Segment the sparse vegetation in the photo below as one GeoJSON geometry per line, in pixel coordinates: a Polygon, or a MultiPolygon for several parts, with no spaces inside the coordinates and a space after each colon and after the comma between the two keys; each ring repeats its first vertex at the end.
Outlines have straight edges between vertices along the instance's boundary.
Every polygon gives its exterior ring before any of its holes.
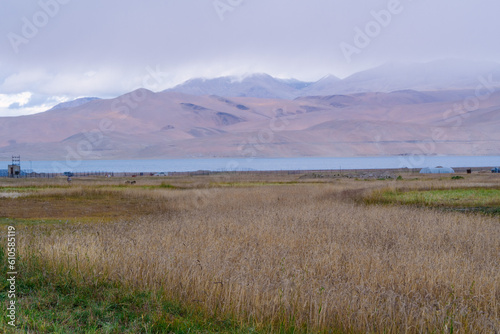
{"type": "Polygon", "coordinates": [[[500,292],[500,223],[497,216],[433,210],[434,206],[453,208],[484,206],[491,208],[500,207],[500,178],[479,175],[459,181],[431,177],[418,181],[374,180],[368,183],[342,178],[307,179],[300,176],[235,178],[230,175],[221,177],[172,178],[163,186],[157,181],[147,178],[133,186],[119,187],[99,179],[92,182],[75,180],[72,187],[53,188],[45,184],[27,185],[22,181],[8,185],[11,193],[18,187],[36,187],[20,198],[0,198],[0,225],[16,224],[18,228],[20,275],[20,331],[42,333],[66,332],[121,333],[253,332],[398,333],[404,332],[465,333],[493,333],[499,330],[500,292]]]}
{"type": "Polygon", "coordinates": [[[178,188],[172,185],[168,184],[167,184],[164,182],[162,182],[159,187],[162,188],[172,189],[176,189],[178,188]]]}
{"type": "Polygon", "coordinates": [[[480,188],[472,187],[470,188],[442,189],[427,189],[419,190],[397,189],[381,189],[370,193],[362,198],[364,202],[370,204],[398,204],[420,206],[439,208],[450,210],[468,211],[469,212],[474,211],[492,214],[500,214],[500,189],[490,188],[480,188]]]}

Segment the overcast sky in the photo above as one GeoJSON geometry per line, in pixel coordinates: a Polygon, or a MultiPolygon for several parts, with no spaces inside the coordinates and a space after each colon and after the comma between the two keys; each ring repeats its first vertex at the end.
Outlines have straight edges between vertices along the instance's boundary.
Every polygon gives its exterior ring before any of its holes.
{"type": "Polygon", "coordinates": [[[499,61],[500,4],[498,0],[204,0],[85,0],[3,0],[0,6],[0,116],[28,114],[45,110],[59,102],[83,96],[113,97],[140,87],[160,91],[193,77],[212,77],[263,72],[282,78],[292,77],[303,80],[316,80],[328,74],[344,77],[358,71],[392,61],[427,61],[450,57],[465,59],[499,61]]]}

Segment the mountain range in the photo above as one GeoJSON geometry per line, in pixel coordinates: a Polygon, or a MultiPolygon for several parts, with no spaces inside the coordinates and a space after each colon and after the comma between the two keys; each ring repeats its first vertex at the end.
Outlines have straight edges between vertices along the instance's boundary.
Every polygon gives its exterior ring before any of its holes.
{"type": "Polygon", "coordinates": [[[89,159],[138,159],[161,158],[232,157],[249,158],[262,157],[418,155],[500,155],[500,90],[495,79],[500,78],[499,66],[493,63],[478,63],[461,71],[459,63],[448,62],[424,64],[392,64],[359,73],[343,79],[328,76],[314,83],[279,79],[263,74],[252,75],[239,81],[234,78],[194,79],[171,89],[156,93],[143,88],[112,99],[85,98],[59,105],[45,112],[28,116],[0,117],[0,160],[9,160],[11,155],[18,155],[31,160],[66,160],[70,162],[89,159]]]}
{"type": "Polygon", "coordinates": [[[96,97],[85,97],[83,98],[79,98],[71,101],[60,103],[51,108],[50,110],[64,109],[69,108],[77,107],[85,104],[92,101],[100,99],[96,97]]]}
{"type": "Polygon", "coordinates": [[[306,96],[319,96],[368,92],[387,92],[412,89],[426,91],[430,90],[473,89],[479,84],[479,78],[487,78],[491,76],[500,80],[500,64],[492,62],[476,62],[449,59],[425,63],[413,63],[409,64],[397,63],[386,64],[375,68],[359,72],[343,79],[328,75],[315,82],[305,82],[297,80],[286,80],[274,78],[266,74],[256,74],[241,78],[235,77],[223,77],[212,79],[193,79],[167,90],[171,92],[179,92],[198,96],[209,95],[215,95],[231,97],[248,97],[290,99],[306,96]]]}

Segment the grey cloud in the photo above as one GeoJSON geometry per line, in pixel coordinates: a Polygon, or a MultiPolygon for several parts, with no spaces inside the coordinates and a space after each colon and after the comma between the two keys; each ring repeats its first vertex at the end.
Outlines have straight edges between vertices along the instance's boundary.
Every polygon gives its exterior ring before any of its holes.
{"type": "Polygon", "coordinates": [[[57,103],[57,102],[53,97],[45,95],[37,94],[33,94],[35,95],[32,95],[28,103],[22,107],[37,107],[41,105],[44,105],[53,103],[57,103]]]}
{"type": "Polygon", "coordinates": [[[16,102],[17,103],[11,103],[13,104],[9,105],[8,109],[13,110],[22,108],[21,107],[21,105],[20,104],[16,102]]]}
{"type": "MultiPolygon", "coordinates": [[[[246,0],[224,12],[222,21],[214,5],[215,0],[146,0],[141,2],[128,0],[86,1],[39,0],[35,1],[3,1],[0,13],[0,79],[24,72],[41,71],[48,73],[41,86],[40,79],[29,80],[16,90],[58,94],[63,93],[78,95],[108,95],[117,94],[139,86],[147,74],[146,68],[160,68],[169,75],[161,89],[193,76],[211,76],[263,72],[282,77],[294,77],[305,80],[314,80],[329,73],[343,77],[360,70],[392,61],[426,61],[451,56],[460,58],[498,61],[500,57],[500,44],[496,42],[500,24],[496,16],[500,10],[500,3],[495,0],[476,1],[434,0],[399,0],[402,12],[392,15],[389,23],[370,39],[368,46],[358,49],[349,63],[340,48],[341,42],[355,46],[356,29],[366,30],[374,20],[373,12],[378,13],[387,9],[395,0],[351,0],[246,0]],[[36,24],[37,17],[41,25],[32,36],[24,36],[26,21],[36,24]],[[113,76],[96,76],[91,80],[83,76],[90,71],[100,72],[113,68],[113,76]],[[9,38],[13,33],[28,42],[19,44],[17,54],[9,38]],[[72,87],[67,90],[57,89],[64,81],[72,87]],[[52,4],[52,14],[44,9],[52,4]],[[41,21],[44,11],[48,22],[41,21]]],[[[0,88],[6,91],[10,88],[4,86],[0,88]]]]}

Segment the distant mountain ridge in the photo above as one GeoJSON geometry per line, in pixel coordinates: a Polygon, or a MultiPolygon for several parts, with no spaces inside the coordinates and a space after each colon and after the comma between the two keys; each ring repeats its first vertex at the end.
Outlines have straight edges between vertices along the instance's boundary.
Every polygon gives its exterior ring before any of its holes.
{"type": "Polygon", "coordinates": [[[240,79],[236,77],[222,77],[211,79],[198,78],[189,80],[165,91],[183,93],[197,96],[212,95],[231,97],[248,97],[280,99],[291,99],[307,96],[321,96],[341,94],[349,94],[365,92],[387,92],[403,90],[417,90],[421,91],[432,90],[467,89],[472,89],[481,83],[480,78],[493,77],[500,86],[500,64],[492,62],[477,62],[448,59],[425,63],[415,63],[411,64],[397,63],[391,63],[356,73],[344,79],[340,79],[332,75],[328,75],[315,82],[306,82],[294,79],[278,79],[266,74],[254,74],[240,79]]]}
{"type": "Polygon", "coordinates": [[[80,106],[88,103],[95,100],[99,100],[101,98],[95,97],[85,97],[83,98],[79,98],[71,101],[60,103],[51,108],[50,110],[56,110],[68,108],[78,107],[80,106]]]}
{"type": "MultiPolygon", "coordinates": [[[[333,75],[328,75],[315,82],[311,82],[294,79],[279,79],[263,73],[249,75],[244,77],[228,76],[209,79],[205,78],[194,78],[172,88],[164,90],[164,92],[175,92],[197,96],[246,97],[292,100],[296,98],[311,96],[324,96],[370,92],[389,92],[406,90],[425,91],[459,89],[474,89],[479,85],[488,84],[500,88],[500,64],[493,62],[474,62],[449,59],[425,63],[417,63],[407,64],[394,62],[356,73],[343,79],[337,77],[333,75]]],[[[86,97],[58,104],[51,109],[52,110],[76,107],[98,99],[97,97],[86,97]]]]}
{"type": "Polygon", "coordinates": [[[240,79],[233,77],[222,77],[211,79],[198,78],[189,80],[182,84],[170,89],[165,90],[168,92],[178,92],[186,94],[201,96],[206,95],[212,95],[232,97],[251,97],[277,99],[292,99],[297,97],[297,91],[310,85],[310,83],[292,79],[288,80],[278,79],[266,74],[254,74],[240,79]]]}

